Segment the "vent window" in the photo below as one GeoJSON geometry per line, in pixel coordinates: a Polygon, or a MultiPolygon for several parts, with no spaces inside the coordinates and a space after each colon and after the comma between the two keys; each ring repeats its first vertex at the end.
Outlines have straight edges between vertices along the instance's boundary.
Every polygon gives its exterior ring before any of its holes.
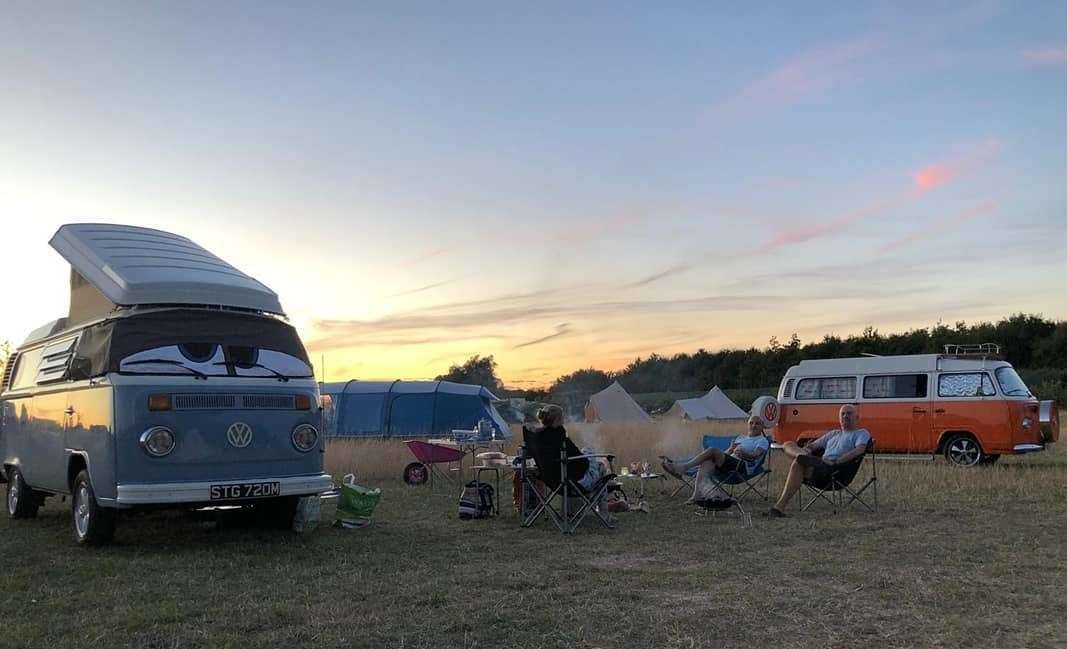
{"type": "Polygon", "coordinates": [[[0,381],[0,390],[8,389],[11,385],[11,381],[17,359],[17,355],[13,353],[8,356],[5,363],[2,381],[0,381]]]}
{"type": "Polygon", "coordinates": [[[77,342],[77,335],[53,343],[43,348],[36,374],[36,383],[43,384],[63,380],[66,376],[66,372],[77,342]]]}

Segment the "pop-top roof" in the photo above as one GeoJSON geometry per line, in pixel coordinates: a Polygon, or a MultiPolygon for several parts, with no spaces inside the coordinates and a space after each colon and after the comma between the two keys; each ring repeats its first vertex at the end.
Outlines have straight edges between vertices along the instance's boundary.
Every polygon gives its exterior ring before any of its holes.
{"type": "Polygon", "coordinates": [[[50,243],[71,265],[73,269],[116,305],[127,306],[154,304],[205,304],[248,309],[284,315],[277,295],[263,284],[240,271],[187,238],[158,230],[131,226],[104,224],[68,224],[59,228],[50,243]]]}

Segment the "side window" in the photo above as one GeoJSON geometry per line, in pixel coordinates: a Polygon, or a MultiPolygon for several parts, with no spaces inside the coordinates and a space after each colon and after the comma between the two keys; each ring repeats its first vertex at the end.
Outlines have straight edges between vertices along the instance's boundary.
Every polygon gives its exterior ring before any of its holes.
{"type": "Polygon", "coordinates": [[[795,398],[799,400],[813,400],[817,399],[848,400],[854,399],[856,394],[856,377],[832,377],[828,378],[803,379],[797,384],[795,398]]]}
{"type": "Polygon", "coordinates": [[[961,397],[994,396],[996,392],[991,378],[985,372],[975,373],[945,374],[940,375],[938,383],[938,395],[944,397],[961,397]]]}
{"type": "Polygon", "coordinates": [[[20,354],[17,359],[12,382],[12,389],[21,389],[34,386],[36,383],[37,368],[40,363],[43,348],[38,348],[26,351],[20,354]]]}
{"type": "Polygon", "coordinates": [[[781,394],[780,398],[791,398],[793,389],[795,383],[795,379],[789,378],[786,382],[781,394]]]}
{"type": "Polygon", "coordinates": [[[890,398],[925,398],[927,394],[927,386],[928,380],[926,374],[910,374],[906,375],[878,376],[869,376],[863,379],[863,397],[867,399],[890,398]]]}

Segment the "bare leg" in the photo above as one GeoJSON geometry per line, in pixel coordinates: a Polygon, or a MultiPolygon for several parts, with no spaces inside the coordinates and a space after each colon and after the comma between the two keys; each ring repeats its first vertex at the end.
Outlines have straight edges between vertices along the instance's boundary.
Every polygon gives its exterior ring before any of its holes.
{"type": "Polygon", "coordinates": [[[811,452],[791,441],[788,441],[782,444],[782,449],[784,453],[790,457],[795,458],[801,455],[809,454],[811,452]]]}
{"type": "Polygon", "coordinates": [[[700,464],[698,470],[694,484],[694,490],[693,495],[690,499],[690,502],[701,500],[707,497],[706,492],[705,485],[711,482],[710,475],[719,467],[714,461],[709,460],[700,464]]]}
{"type": "Polygon", "coordinates": [[[810,476],[813,469],[810,467],[805,467],[801,465],[794,459],[790,467],[785,486],[780,497],[774,506],[779,512],[783,511],[788,502],[800,488],[805,477],[810,476]]]}
{"type": "Polygon", "coordinates": [[[679,477],[691,468],[701,466],[709,461],[716,467],[721,467],[725,459],[725,455],[719,448],[709,448],[704,450],[688,461],[680,461],[664,460],[663,465],[664,470],[673,475],[679,477]]]}

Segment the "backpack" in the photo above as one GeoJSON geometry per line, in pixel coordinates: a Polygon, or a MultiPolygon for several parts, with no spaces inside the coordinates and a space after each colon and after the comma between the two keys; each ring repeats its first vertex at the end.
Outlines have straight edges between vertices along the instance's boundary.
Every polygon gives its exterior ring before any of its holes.
{"type": "Polygon", "coordinates": [[[489,484],[482,482],[472,481],[467,483],[464,487],[459,500],[458,511],[459,518],[465,520],[487,518],[495,514],[494,488],[489,484]]]}

